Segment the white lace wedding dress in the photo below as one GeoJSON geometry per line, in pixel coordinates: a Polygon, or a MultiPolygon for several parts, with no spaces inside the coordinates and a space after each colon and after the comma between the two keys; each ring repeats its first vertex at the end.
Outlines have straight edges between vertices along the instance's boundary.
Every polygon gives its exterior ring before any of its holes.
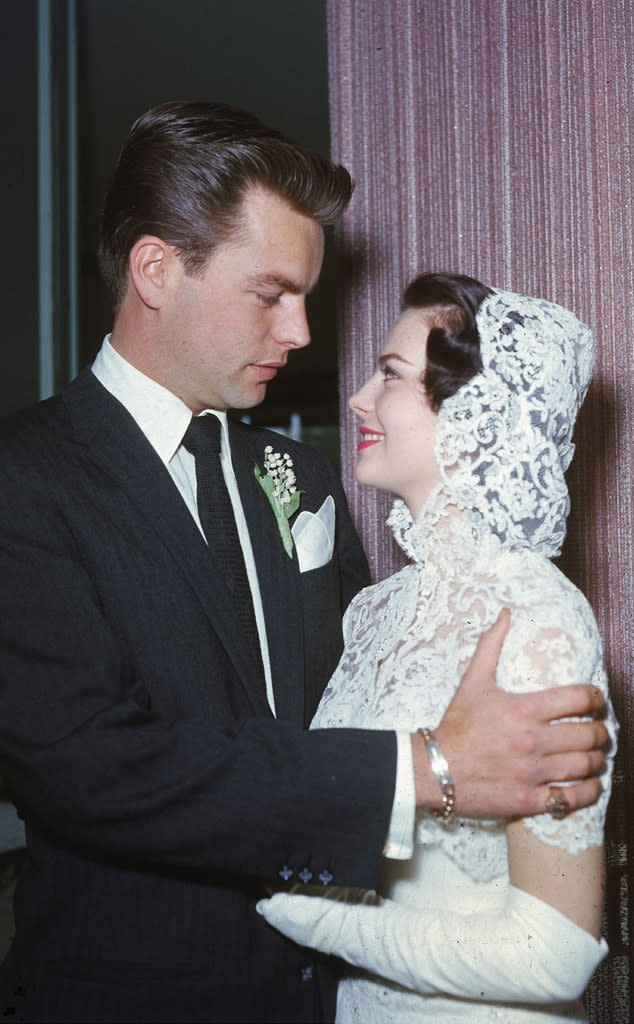
{"type": "MultiPolygon", "coordinates": [[[[345,614],[345,652],[321,702],[312,727],[354,727],[411,730],[438,725],[482,634],[505,606],[512,611],[512,624],[499,661],[498,682],[510,692],[578,682],[591,682],[607,694],[601,641],[587,600],[549,561],[561,548],[569,505],[564,474],[573,452],[571,437],[575,416],[587,386],[593,358],[591,333],[570,312],[546,302],[496,290],[482,305],[477,316],[484,370],[440,407],[435,451],[443,479],[414,524],[404,503],[397,501],[388,522],[412,564],[358,595],[345,614]]],[[[492,916],[502,912],[510,892],[503,822],[460,819],[448,827],[426,813],[417,816],[415,855],[411,861],[386,861],[381,893],[400,906],[464,921],[455,936],[448,991],[421,993],[378,978],[350,973],[340,986],[336,1024],[404,1024],[415,1021],[456,1022],[585,1021],[581,1004],[542,1005],[539,940],[528,934],[509,952],[508,1000],[489,996],[487,958],[496,956],[491,940],[492,916]]],[[[610,787],[611,764],[603,777],[603,795],[597,804],[556,821],[549,814],[526,819],[526,827],[540,840],[573,854],[600,843],[610,787]]],[[[561,916],[579,942],[590,944],[590,959],[598,963],[607,949],[561,916]]],[[[561,952],[561,971],[575,961],[574,944],[561,952]]],[[[608,722],[613,739],[617,731],[611,711],[608,722]]]]}
{"type": "MultiPolygon", "coordinates": [[[[558,684],[591,681],[606,693],[601,646],[593,614],[581,593],[546,559],[527,550],[508,550],[484,527],[479,531],[461,515],[447,508],[441,492],[414,525],[403,503],[397,502],[389,520],[399,542],[413,560],[404,570],[359,594],[345,616],[345,654],[323,698],[312,727],[344,726],[412,730],[422,722],[432,728],[440,721],[483,630],[493,622],[502,606],[512,609],[512,624],[499,664],[498,681],[508,690],[525,691],[551,681],[558,684]]],[[[509,885],[504,824],[461,819],[448,828],[426,813],[417,815],[416,850],[412,861],[386,861],[381,892],[397,903],[413,908],[484,917],[503,909],[509,885]]],[[[336,1024],[382,1024],[423,1020],[492,1022],[585,1020],[579,1006],[540,1009],[536,1006],[421,995],[381,980],[349,975],[340,985],[336,1024]]],[[[548,815],[526,819],[526,825],[539,839],[574,853],[600,843],[610,782],[606,774],[601,801],[558,822],[548,815]]],[[[531,958],[538,954],[527,945],[525,960],[517,965],[530,991],[531,958]]]]}

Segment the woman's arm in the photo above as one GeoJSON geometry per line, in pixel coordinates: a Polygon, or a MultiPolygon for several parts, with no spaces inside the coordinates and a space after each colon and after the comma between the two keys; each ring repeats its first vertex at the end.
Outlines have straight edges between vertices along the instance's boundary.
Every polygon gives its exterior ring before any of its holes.
{"type": "MultiPolygon", "coordinates": [[[[609,787],[609,774],[602,779],[606,789],[597,805],[569,815],[559,822],[544,814],[535,819],[509,822],[506,829],[510,880],[513,886],[546,903],[598,939],[601,933],[604,881],[603,820],[609,787]]],[[[516,627],[509,635],[507,648],[501,660],[500,674],[506,689],[514,690],[529,685],[534,690],[545,690],[559,681],[571,681],[581,678],[593,679],[604,694],[607,688],[601,660],[601,647],[593,618],[583,598],[577,593],[577,600],[556,605],[549,626],[543,625],[532,616],[519,614],[515,617],[516,627]]]]}
{"type": "Polygon", "coordinates": [[[596,938],[600,937],[601,931],[604,887],[604,852],[602,846],[596,846],[577,854],[571,854],[556,846],[547,845],[535,837],[521,821],[507,825],[507,837],[511,883],[518,889],[548,904],[596,938]]]}
{"type": "Polygon", "coordinates": [[[543,1004],[572,1001],[582,995],[593,972],[608,950],[604,940],[599,941],[548,904],[510,886],[504,910],[494,913],[457,914],[438,910],[423,911],[385,900],[376,905],[347,904],[331,899],[291,894],[278,894],[257,904],[267,921],[296,942],[343,958],[349,963],[423,994],[442,994],[477,1000],[543,1004]]]}

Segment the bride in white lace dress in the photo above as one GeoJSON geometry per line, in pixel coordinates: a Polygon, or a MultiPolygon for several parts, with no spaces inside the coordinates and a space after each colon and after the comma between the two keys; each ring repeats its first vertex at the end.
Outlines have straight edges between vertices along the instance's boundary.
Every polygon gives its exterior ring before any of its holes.
{"type": "MultiPolygon", "coordinates": [[[[358,479],[398,495],[388,523],[411,562],[401,571],[359,594],[345,614],[345,651],[319,708],[312,727],[350,726],[410,730],[423,721],[430,730],[439,723],[481,635],[504,607],[511,609],[511,625],[498,666],[498,685],[515,692],[590,679],[606,694],[606,680],[596,622],[586,599],[549,561],[561,550],[569,504],[564,474],[571,460],[573,423],[589,382],[593,357],[591,332],[569,312],[551,303],[493,289],[460,275],[422,275],[405,292],[405,311],[390,333],[375,374],[350,402],[362,421],[358,479]]],[[[569,814],[555,805],[552,813],[510,822],[455,818],[450,800],[443,815],[420,812],[416,821],[414,854],[409,861],[384,861],[382,896],[332,890],[327,898],[280,894],[260,907],[268,920],[297,941],[340,956],[353,966],[339,987],[337,1023],[586,1021],[579,998],[607,948],[602,938],[603,826],[610,785],[610,761],[598,804],[569,814]]],[[[607,722],[613,741],[617,729],[610,709],[607,722]]]]}

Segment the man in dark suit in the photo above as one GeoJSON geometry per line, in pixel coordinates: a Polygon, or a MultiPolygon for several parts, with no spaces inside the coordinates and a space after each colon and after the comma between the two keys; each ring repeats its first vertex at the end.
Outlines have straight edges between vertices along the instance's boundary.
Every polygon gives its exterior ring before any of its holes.
{"type": "MultiPolygon", "coordinates": [[[[115,300],[115,324],[95,363],[62,393],[5,424],[0,441],[0,752],[11,793],[26,823],[28,853],[16,900],[16,939],[4,971],[10,1012],[32,1021],[319,1021],[332,1015],[332,987],[316,958],[271,930],[254,910],[265,881],[374,885],[382,851],[396,855],[411,844],[414,805],[440,808],[443,795],[420,738],[350,730],[304,732],[341,651],[341,613],[369,575],[339,481],[320,454],[271,433],[226,420],[226,410],[252,407],[293,350],[310,341],[303,302],[320,275],[324,226],[342,213],[352,192],[346,170],[285,140],[245,113],[212,104],[165,104],[137,121],[123,149],[105,207],[100,260],[115,300]],[[202,454],[196,438],[213,436],[221,475],[211,480],[212,451],[202,454]],[[207,507],[227,487],[231,521],[207,507]],[[270,488],[281,480],[281,510],[276,514],[255,467],[270,488]],[[299,490],[299,507],[288,523],[283,504],[299,490]]],[[[551,718],[596,712],[590,687],[571,687],[514,699],[491,685],[504,624],[486,636],[436,735],[452,771],[458,808],[479,815],[538,813],[548,805],[550,778],[582,780],[565,792],[571,809],[596,800],[605,732],[599,721],[549,725],[551,718]]]]}

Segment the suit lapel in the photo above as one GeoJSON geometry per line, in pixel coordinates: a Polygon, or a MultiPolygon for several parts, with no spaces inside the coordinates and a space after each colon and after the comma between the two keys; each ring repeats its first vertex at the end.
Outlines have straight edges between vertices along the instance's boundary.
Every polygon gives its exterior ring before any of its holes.
{"type": "MultiPolygon", "coordinates": [[[[254,474],[255,464],[262,468],[266,441],[258,431],[230,421],[230,434],[232,459],[253,548],[265,620],[277,716],[301,726],[304,719],[304,648],[301,581],[295,552],[291,560],[285,552],[272,509],[254,474]]],[[[283,438],[279,444],[283,449],[283,438]]]]}
{"type": "Polygon", "coordinates": [[[209,618],[258,714],[271,714],[259,676],[244,645],[236,618],[226,612],[230,605],[227,588],[219,573],[214,571],[207,547],[178,490],[161,460],[124,407],[87,371],[65,391],[63,397],[74,425],[77,440],[86,445],[90,457],[127,495],[151,529],[160,537],[186,576],[209,618]]]}

